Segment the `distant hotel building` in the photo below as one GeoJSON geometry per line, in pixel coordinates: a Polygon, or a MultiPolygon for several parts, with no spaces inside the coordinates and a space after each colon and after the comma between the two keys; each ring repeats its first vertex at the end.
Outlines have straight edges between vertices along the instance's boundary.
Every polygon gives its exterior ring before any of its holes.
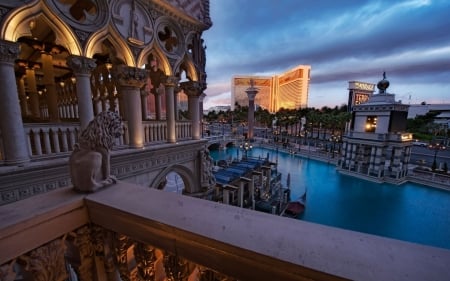
{"type": "Polygon", "coordinates": [[[310,72],[311,68],[309,65],[301,65],[282,74],[273,76],[234,76],[232,79],[231,109],[233,110],[236,103],[242,106],[248,106],[248,99],[245,91],[250,87],[250,80],[254,80],[254,86],[258,88],[259,91],[255,99],[255,105],[260,106],[270,112],[275,112],[282,108],[289,109],[295,109],[306,108],[307,106],[309,90],[310,72]]]}
{"type": "Polygon", "coordinates": [[[348,111],[352,111],[353,106],[358,105],[365,102],[369,100],[369,98],[373,95],[375,88],[375,84],[357,81],[349,81],[349,85],[348,89],[349,91],[348,106],[348,111]]]}

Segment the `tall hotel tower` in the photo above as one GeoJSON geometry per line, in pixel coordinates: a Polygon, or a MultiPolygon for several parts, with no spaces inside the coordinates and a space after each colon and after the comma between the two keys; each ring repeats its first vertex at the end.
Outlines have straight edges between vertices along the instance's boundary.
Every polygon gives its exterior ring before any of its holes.
{"type": "Polygon", "coordinates": [[[233,110],[236,103],[242,106],[248,106],[248,98],[245,91],[250,85],[250,80],[254,80],[254,85],[259,91],[255,100],[255,104],[273,113],[282,108],[289,109],[298,109],[307,107],[309,90],[310,72],[312,66],[306,65],[301,65],[279,75],[271,76],[234,76],[232,79],[231,109],[233,110]]]}

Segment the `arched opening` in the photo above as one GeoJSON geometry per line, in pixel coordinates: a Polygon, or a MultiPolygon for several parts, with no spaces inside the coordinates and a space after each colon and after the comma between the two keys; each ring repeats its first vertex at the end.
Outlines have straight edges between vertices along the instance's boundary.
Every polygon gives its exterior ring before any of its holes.
{"type": "Polygon", "coordinates": [[[188,193],[193,192],[194,184],[194,179],[193,172],[188,168],[181,165],[176,165],[167,167],[157,175],[154,179],[152,183],[150,183],[149,187],[154,188],[161,190],[173,192],[184,193],[188,193]]]}
{"type": "Polygon", "coordinates": [[[167,174],[165,178],[158,187],[158,189],[168,192],[174,192],[172,193],[182,194],[185,186],[182,177],[176,172],[172,171],[167,174]]]}
{"type": "Polygon", "coordinates": [[[15,65],[16,80],[23,82],[23,87],[18,89],[24,123],[25,122],[60,121],[58,120],[73,121],[76,117],[70,110],[76,103],[76,95],[74,86],[75,82],[73,73],[70,67],[67,66],[66,59],[70,55],[70,51],[64,46],[57,43],[62,41],[58,36],[58,31],[53,30],[52,26],[44,15],[39,15],[29,22],[29,32],[17,38],[17,42],[20,43],[20,53],[15,65]]]}

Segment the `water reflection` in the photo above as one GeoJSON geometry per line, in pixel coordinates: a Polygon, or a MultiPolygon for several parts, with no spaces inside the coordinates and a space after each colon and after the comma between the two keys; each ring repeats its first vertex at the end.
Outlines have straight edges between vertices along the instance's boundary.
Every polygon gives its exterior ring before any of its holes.
{"type": "MultiPolygon", "coordinates": [[[[298,199],[307,188],[307,205],[301,219],[306,221],[357,231],[450,249],[450,192],[411,183],[401,185],[379,184],[339,174],[336,170],[334,165],[312,160],[286,153],[254,147],[249,153],[249,157],[266,157],[269,152],[269,159],[273,162],[278,162],[278,169],[283,175],[282,183],[285,184],[288,173],[290,173],[292,199],[298,199]]],[[[236,148],[228,148],[227,150],[211,151],[211,155],[215,160],[224,159],[235,159],[237,154],[236,148]]]]}

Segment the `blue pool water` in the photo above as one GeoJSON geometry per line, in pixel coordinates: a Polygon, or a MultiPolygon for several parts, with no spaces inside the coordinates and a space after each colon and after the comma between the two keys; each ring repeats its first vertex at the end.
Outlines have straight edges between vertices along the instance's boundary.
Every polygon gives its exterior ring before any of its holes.
{"type": "MultiPolygon", "coordinates": [[[[334,165],[284,153],[280,151],[278,155],[278,171],[282,173],[284,186],[286,182],[287,174],[290,173],[291,181],[291,199],[299,198],[307,188],[307,202],[306,209],[301,219],[310,222],[387,237],[433,246],[450,249],[450,192],[413,183],[408,183],[401,185],[379,184],[339,174],[336,170],[334,165]]],[[[211,155],[215,160],[237,158],[237,152],[235,148],[227,148],[227,150],[216,151],[212,150],[211,155]]],[[[260,148],[253,148],[247,155],[251,157],[266,157],[268,152],[271,161],[276,162],[277,156],[276,151],[260,148]]]]}

